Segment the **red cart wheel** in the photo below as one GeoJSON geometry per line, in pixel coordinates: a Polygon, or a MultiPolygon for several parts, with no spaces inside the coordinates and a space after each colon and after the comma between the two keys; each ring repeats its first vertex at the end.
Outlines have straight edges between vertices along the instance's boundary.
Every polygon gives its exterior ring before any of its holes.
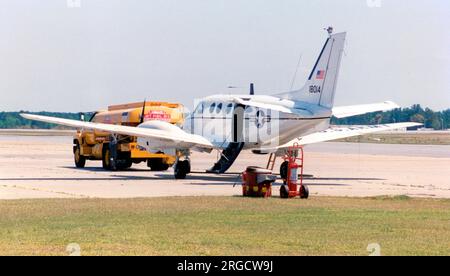
{"type": "Polygon", "coordinates": [[[299,190],[300,198],[303,199],[307,199],[309,196],[309,189],[307,185],[301,185],[299,190]]]}

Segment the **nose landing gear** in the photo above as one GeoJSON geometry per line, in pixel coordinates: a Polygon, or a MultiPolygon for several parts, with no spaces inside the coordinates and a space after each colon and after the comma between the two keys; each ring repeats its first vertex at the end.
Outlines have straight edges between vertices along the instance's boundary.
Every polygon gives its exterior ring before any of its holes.
{"type": "Polygon", "coordinates": [[[187,160],[177,161],[174,167],[174,173],[175,179],[185,179],[188,173],[189,174],[191,171],[191,167],[189,159],[185,159],[187,160]]]}

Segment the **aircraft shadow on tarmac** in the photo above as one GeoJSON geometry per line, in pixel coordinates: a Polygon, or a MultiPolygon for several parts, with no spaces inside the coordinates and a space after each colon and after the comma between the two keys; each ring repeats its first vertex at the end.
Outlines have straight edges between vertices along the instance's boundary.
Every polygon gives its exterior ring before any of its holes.
{"type": "MultiPolygon", "coordinates": [[[[152,172],[148,169],[142,169],[130,168],[121,172],[144,172],[155,173],[147,176],[127,175],[123,175],[115,174],[115,172],[107,171],[100,167],[89,167],[81,169],[67,166],[62,168],[87,171],[92,172],[104,172],[110,174],[106,177],[53,177],[25,178],[21,177],[15,178],[0,178],[0,181],[143,181],[160,180],[175,181],[171,172],[166,173],[152,172]]],[[[234,172],[230,172],[218,175],[200,171],[194,171],[185,178],[190,183],[183,183],[187,185],[214,186],[219,185],[241,185],[241,173],[234,172]],[[197,183],[191,181],[202,181],[197,183]]],[[[304,183],[311,186],[349,186],[349,184],[342,183],[310,182],[311,181],[381,181],[386,179],[376,178],[353,178],[331,177],[315,177],[312,175],[305,175],[304,179],[304,183]]],[[[279,186],[283,183],[279,177],[277,181],[272,186],[279,186]]]]}
{"type": "MultiPolygon", "coordinates": [[[[111,173],[111,171],[108,171],[104,169],[101,167],[91,167],[79,168],[68,166],[61,166],[58,168],[70,169],[80,171],[80,170],[83,171],[100,172],[111,173]]],[[[151,172],[151,170],[149,169],[144,169],[130,168],[125,170],[120,170],[123,172],[128,172],[126,171],[135,172],[151,172]]]]}
{"type": "MultiPolygon", "coordinates": [[[[208,180],[216,181],[221,180],[225,181],[235,177],[240,181],[241,173],[237,172],[228,172],[220,174],[216,174],[210,173],[203,171],[192,171],[191,175],[187,175],[189,179],[208,180]]],[[[306,180],[341,181],[381,181],[387,179],[379,178],[370,178],[348,177],[314,177],[314,175],[304,174],[304,179],[306,180]]],[[[115,177],[123,177],[135,179],[153,179],[157,178],[168,179],[173,179],[172,173],[168,174],[158,174],[153,176],[145,177],[137,176],[133,176],[115,175],[115,177]]],[[[107,171],[100,167],[86,167],[81,169],[67,166],[63,166],[59,168],[78,170],[82,170],[96,172],[100,172],[111,173],[111,171],[107,171]]],[[[149,169],[145,169],[129,168],[120,172],[144,172],[157,173],[149,169]]],[[[279,176],[279,174],[275,173],[273,174],[279,176]]]]}

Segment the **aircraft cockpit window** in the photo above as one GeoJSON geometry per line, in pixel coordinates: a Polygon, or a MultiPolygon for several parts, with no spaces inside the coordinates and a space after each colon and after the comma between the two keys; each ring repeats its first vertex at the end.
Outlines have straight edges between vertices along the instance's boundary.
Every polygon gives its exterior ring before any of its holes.
{"type": "Polygon", "coordinates": [[[222,110],[222,105],[223,107],[222,103],[220,103],[217,105],[216,112],[218,115],[222,110]]]}
{"type": "Polygon", "coordinates": [[[227,105],[226,112],[228,114],[230,114],[233,108],[233,104],[231,103],[227,105]]]}
{"type": "Polygon", "coordinates": [[[212,113],[213,113],[216,106],[216,103],[212,103],[209,109],[209,112],[212,113]]]}
{"type": "Polygon", "coordinates": [[[198,114],[202,114],[204,109],[204,107],[203,103],[202,103],[198,104],[198,105],[196,109],[196,112],[194,113],[198,114]]]}

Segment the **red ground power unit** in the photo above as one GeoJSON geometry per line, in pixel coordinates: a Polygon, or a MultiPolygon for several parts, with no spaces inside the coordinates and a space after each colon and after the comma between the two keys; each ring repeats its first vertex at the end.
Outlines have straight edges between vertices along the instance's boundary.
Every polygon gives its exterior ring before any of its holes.
{"type": "Polygon", "coordinates": [[[272,193],[272,183],[276,181],[276,176],[272,175],[272,171],[258,167],[247,167],[246,171],[242,175],[242,180],[243,196],[250,197],[271,197],[272,193]]]}

